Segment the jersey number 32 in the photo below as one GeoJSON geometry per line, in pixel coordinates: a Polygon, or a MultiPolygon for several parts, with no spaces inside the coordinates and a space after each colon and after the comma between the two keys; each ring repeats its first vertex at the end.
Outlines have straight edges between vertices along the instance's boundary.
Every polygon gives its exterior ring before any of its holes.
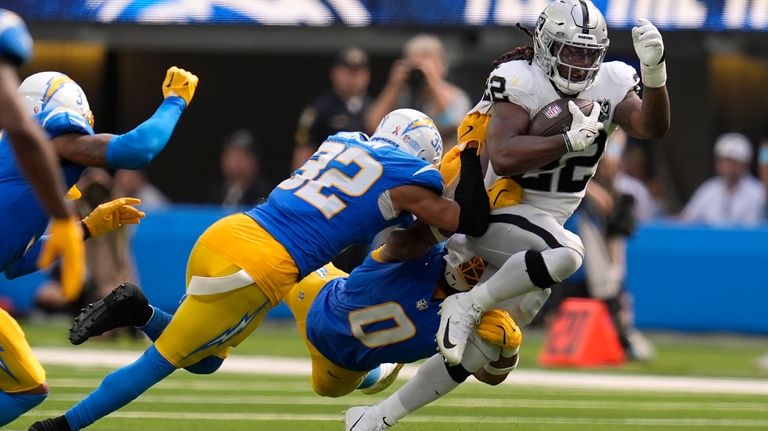
{"type": "Polygon", "coordinates": [[[350,197],[360,196],[367,192],[374,183],[382,176],[383,166],[361,147],[348,147],[342,143],[325,141],[311,158],[288,179],[282,182],[278,187],[284,190],[295,190],[294,195],[318,209],[328,220],[348,206],[337,194],[342,193],[350,197]],[[334,161],[345,166],[356,165],[359,169],[351,176],[328,164],[334,161]]]}

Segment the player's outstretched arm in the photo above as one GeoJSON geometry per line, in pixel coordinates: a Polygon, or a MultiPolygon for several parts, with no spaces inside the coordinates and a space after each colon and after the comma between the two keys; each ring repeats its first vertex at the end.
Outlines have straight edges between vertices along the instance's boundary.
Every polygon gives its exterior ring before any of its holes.
{"type": "Polygon", "coordinates": [[[69,134],[60,136],[52,140],[60,156],[74,163],[89,166],[109,167],[116,169],[139,169],[151,162],[165,148],[182,113],[193,97],[199,80],[195,75],[182,69],[173,67],[168,70],[162,86],[164,101],[153,115],[134,129],[122,135],[104,134],[91,135],[69,134]]]}
{"type": "MultiPolygon", "coordinates": [[[[140,199],[132,198],[119,198],[100,205],[78,223],[77,229],[73,234],[77,234],[80,241],[105,234],[128,224],[138,224],[145,214],[133,206],[141,203],[140,199]]],[[[42,237],[31,247],[25,253],[22,257],[7,268],[4,273],[7,278],[12,279],[34,272],[40,267],[47,267],[54,259],[45,260],[40,266],[41,256],[45,248],[50,246],[51,239],[56,238],[50,234],[42,237]]],[[[80,291],[79,287],[81,283],[77,282],[74,288],[72,285],[62,286],[66,297],[71,300],[76,299],[80,291]]]]}
{"type": "Polygon", "coordinates": [[[614,114],[614,121],[619,125],[631,136],[644,139],[658,139],[664,136],[671,123],[670,102],[666,86],[667,76],[665,62],[665,50],[662,37],[657,28],[649,21],[645,19],[639,19],[639,25],[633,28],[632,32],[633,44],[641,65],[641,76],[644,87],[642,101],[635,91],[631,91],[626,95],[625,99],[616,106],[614,114]]]}

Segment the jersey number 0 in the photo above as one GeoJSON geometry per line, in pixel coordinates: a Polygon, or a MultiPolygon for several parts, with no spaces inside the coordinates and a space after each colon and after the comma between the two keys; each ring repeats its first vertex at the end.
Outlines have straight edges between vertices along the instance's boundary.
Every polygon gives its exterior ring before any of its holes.
{"type": "Polygon", "coordinates": [[[328,220],[348,206],[336,194],[327,190],[333,187],[348,196],[353,197],[362,196],[380,178],[383,171],[382,165],[363,149],[358,147],[348,147],[342,143],[325,141],[311,158],[288,179],[282,182],[278,187],[284,190],[295,190],[294,195],[305,201],[322,212],[328,220]],[[346,166],[353,164],[357,165],[359,169],[354,175],[350,176],[335,167],[327,167],[333,160],[346,166]]]}

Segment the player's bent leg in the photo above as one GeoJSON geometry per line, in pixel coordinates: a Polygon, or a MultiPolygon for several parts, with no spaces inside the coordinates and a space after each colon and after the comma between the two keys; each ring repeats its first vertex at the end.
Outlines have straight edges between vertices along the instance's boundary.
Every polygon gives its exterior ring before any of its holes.
{"type": "Polygon", "coordinates": [[[155,342],[158,351],[170,362],[180,369],[197,363],[209,356],[218,354],[229,347],[236,346],[251,334],[260,324],[266,314],[272,307],[270,300],[245,272],[226,257],[198,241],[190,254],[187,271],[188,287],[187,294],[168,325],[155,342]]]}
{"type": "Polygon", "coordinates": [[[478,334],[474,333],[470,337],[462,359],[458,365],[447,365],[439,354],[433,356],[423,363],[417,372],[416,376],[387,398],[375,406],[359,406],[348,409],[345,415],[346,431],[362,431],[381,430],[390,427],[409,414],[449,393],[470,376],[490,362],[498,359],[500,348],[484,340],[478,334]]]}
{"type": "Polygon", "coordinates": [[[25,412],[42,402],[47,395],[48,389],[45,383],[46,378],[44,369],[34,355],[18,323],[6,312],[0,308],[0,426],[9,423],[25,412]]]}
{"type": "Polygon", "coordinates": [[[0,426],[6,425],[12,422],[21,415],[35,407],[44,401],[47,396],[47,389],[46,392],[41,394],[11,394],[0,392],[0,426]]]}
{"type": "Polygon", "coordinates": [[[306,336],[306,322],[309,311],[316,297],[326,284],[334,279],[349,275],[329,263],[322,268],[309,274],[291,289],[284,299],[286,304],[293,314],[297,328],[305,343],[309,352],[312,364],[311,386],[318,395],[329,397],[339,397],[348,394],[356,389],[363,382],[367,372],[349,370],[336,365],[319,352],[306,336]]]}
{"type": "Polygon", "coordinates": [[[236,346],[246,338],[258,327],[271,306],[271,302],[257,286],[251,285],[234,291],[215,295],[188,295],[184,300],[167,327],[155,343],[159,352],[170,362],[180,369],[197,363],[209,356],[217,354],[224,349],[236,346]]]}

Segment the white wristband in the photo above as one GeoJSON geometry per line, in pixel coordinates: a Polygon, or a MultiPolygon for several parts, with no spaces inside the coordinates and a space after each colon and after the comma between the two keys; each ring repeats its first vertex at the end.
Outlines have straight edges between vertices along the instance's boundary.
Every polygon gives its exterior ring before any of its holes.
{"type": "Polygon", "coordinates": [[[662,87],[666,84],[667,76],[665,63],[663,60],[661,63],[655,66],[648,66],[641,63],[641,71],[642,81],[645,87],[650,88],[658,88],[662,87]]]}

